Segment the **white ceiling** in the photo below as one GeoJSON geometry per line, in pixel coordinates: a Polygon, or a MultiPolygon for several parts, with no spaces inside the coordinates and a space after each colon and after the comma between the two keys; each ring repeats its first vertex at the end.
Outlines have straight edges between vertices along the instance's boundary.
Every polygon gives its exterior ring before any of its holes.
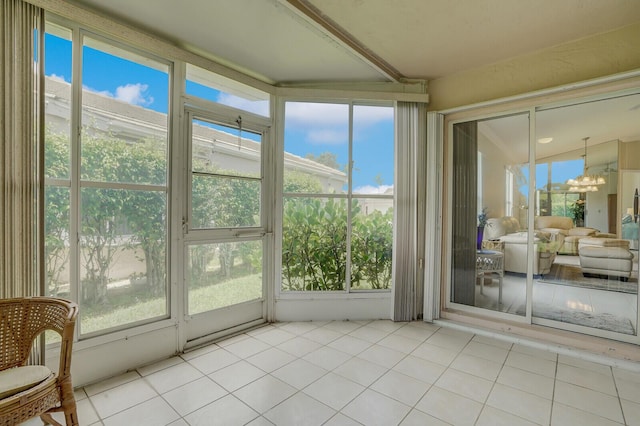
{"type": "Polygon", "coordinates": [[[441,77],[588,36],[609,31],[640,21],[640,0],[314,0],[75,0],[79,3],[159,35],[187,49],[201,54],[270,83],[328,82],[335,81],[389,81],[392,77],[430,79],[441,77]],[[308,9],[312,9],[322,22],[311,19],[308,9]],[[360,53],[348,48],[349,43],[358,46],[360,53]],[[346,42],[335,34],[348,38],[346,42]]]}

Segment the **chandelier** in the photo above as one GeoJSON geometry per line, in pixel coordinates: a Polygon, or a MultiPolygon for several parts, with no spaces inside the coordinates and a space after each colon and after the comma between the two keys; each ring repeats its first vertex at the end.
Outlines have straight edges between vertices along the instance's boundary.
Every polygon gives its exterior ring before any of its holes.
{"type": "Polygon", "coordinates": [[[593,192],[598,191],[598,186],[606,183],[604,177],[597,175],[587,175],[587,142],[589,137],[583,138],[584,144],[584,163],[583,174],[576,177],[576,178],[567,180],[565,184],[570,185],[569,192],[593,192]]]}

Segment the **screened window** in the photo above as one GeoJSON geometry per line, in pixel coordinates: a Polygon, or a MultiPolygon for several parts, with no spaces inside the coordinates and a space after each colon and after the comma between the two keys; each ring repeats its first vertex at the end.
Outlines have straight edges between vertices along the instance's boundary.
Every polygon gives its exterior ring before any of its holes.
{"type": "Polygon", "coordinates": [[[329,103],[287,102],[285,116],[282,259],[282,291],[340,291],[389,289],[391,285],[393,229],[394,143],[392,107],[329,103]]]}
{"type": "Polygon", "coordinates": [[[45,257],[47,294],[71,298],[80,304],[79,330],[81,335],[96,334],[168,316],[167,255],[168,100],[170,72],[168,64],[97,38],[79,34],[80,46],[72,44],[72,30],[47,23],[45,43],[45,96],[46,100],[45,167],[46,184],[45,227],[45,257]],[[71,71],[80,56],[78,80],[71,82],[71,71]],[[81,87],[80,104],[71,95],[73,84],[81,87]]]}
{"type": "Polygon", "coordinates": [[[198,67],[191,64],[187,64],[186,91],[187,95],[195,96],[206,100],[256,114],[265,117],[270,117],[269,105],[270,95],[262,91],[198,67]]]}

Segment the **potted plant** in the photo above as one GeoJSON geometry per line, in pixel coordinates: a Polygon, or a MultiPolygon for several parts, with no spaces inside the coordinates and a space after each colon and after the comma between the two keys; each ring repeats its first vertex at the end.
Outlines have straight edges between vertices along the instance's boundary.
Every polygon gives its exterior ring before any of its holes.
{"type": "Polygon", "coordinates": [[[477,237],[477,250],[480,250],[482,248],[482,244],[484,232],[484,228],[487,226],[488,218],[487,208],[485,207],[478,216],[477,237]]]}
{"type": "Polygon", "coordinates": [[[574,223],[576,227],[580,227],[584,226],[585,204],[584,200],[580,199],[573,203],[569,209],[571,213],[574,223]]]}

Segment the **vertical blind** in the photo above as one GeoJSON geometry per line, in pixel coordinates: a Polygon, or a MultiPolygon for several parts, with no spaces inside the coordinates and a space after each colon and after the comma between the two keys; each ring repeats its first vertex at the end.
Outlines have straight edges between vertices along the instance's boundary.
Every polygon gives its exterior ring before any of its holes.
{"type": "Polygon", "coordinates": [[[36,54],[37,38],[42,36],[44,14],[42,10],[20,0],[0,0],[2,5],[0,12],[1,25],[0,42],[2,49],[0,56],[0,97],[2,104],[0,119],[0,131],[2,135],[2,146],[0,150],[0,179],[2,186],[0,197],[0,298],[38,295],[40,290],[38,243],[38,207],[40,186],[38,182],[41,157],[39,150],[39,131],[41,127],[37,118],[42,91],[37,89],[41,73],[37,69],[43,65],[41,60],[34,60],[36,54]]]}
{"type": "Polygon", "coordinates": [[[423,304],[423,290],[418,271],[420,266],[418,260],[420,246],[424,251],[424,237],[418,235],[418,230],[424,230],[423,226],[418,227],[418,194],[424,187],[424,182],[419,181],[424,175],[426,144],[426,105],[421,103],[398,102],[396,108],[396,172],[395,187],[396,199],[394,241],[394,270],[393,317],[394,321],[408,321],[415,320],[421,312],[423,304]]]}

